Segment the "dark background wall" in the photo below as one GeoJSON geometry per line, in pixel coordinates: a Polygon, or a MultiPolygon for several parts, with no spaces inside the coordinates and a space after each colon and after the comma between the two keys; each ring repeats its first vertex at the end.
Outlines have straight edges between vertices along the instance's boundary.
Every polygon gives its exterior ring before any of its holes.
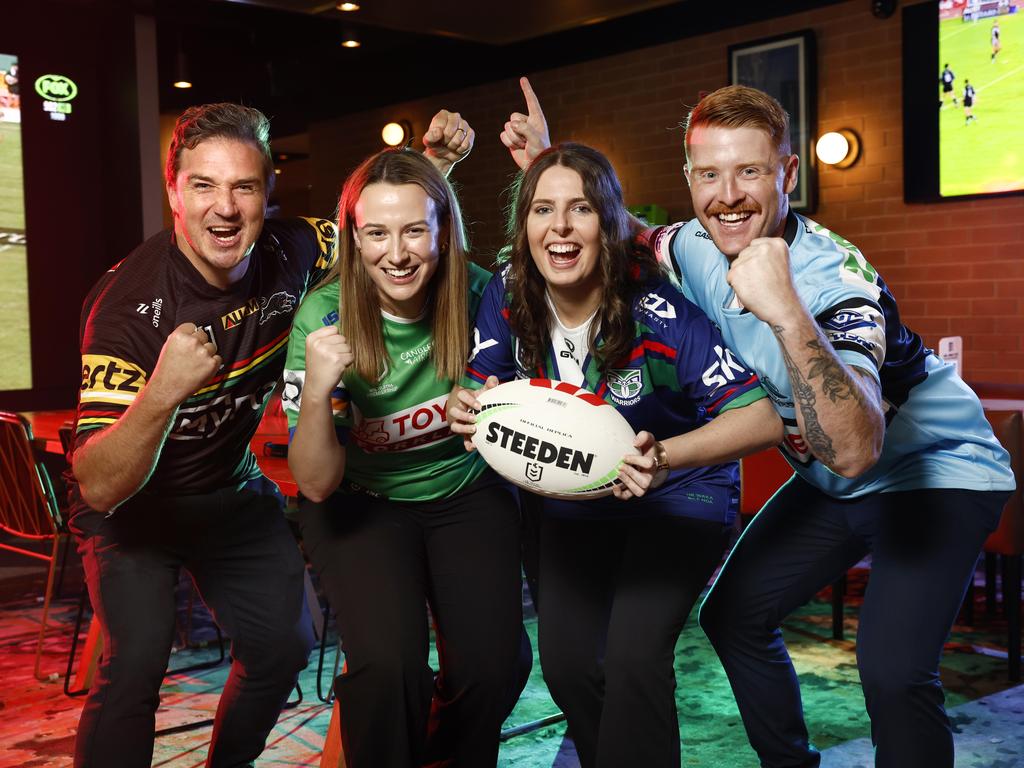
{"type": "MultiPolygon", "coordinates": [[[[903,203],[903,141],[902,116],[901,75],[901,14],[875,19],[866,0],[852,0],[815,10],[553,69],[526,60],[520,64],[540,96],[556,141],[571,139],[593,144],[607,153],[619,171],[628,204],[658,203],[676,220],[693,216],[683,175],[682,134],[677,125],[701,93],[727,84],[726,48],[732,44],[808,28],[816,33],[818,54],[818,133],[842,127],[853,127],[863,138],[862,159],[850,170],[821,169],[819,207],[813,218],[854,242],[887,280],[900,302],[905,321],[934,347],[943,335],[964,336],[966,379],[1024,383],[1024,196],[927,205],[903,203]]],[[[392,118],[408,118],[421,135],[434,111],[443,106],[461,111],[477,129],[477,145],[471,157],[454,171],[479,262],[489,265],[502,240],[503,194],[514,169],[497,136],[510,111],[523,109],[518,84],[513,78],[313,124],[310,135],[313,176],[312,202],[315,213],[330,215],[341,180],[364,156],[380,148],[379,127],[392,118]]]]}
{"type": "MultiPolygon", "coordinates": [[[[80,378],[78,359],[78,325],[82,300],[100,274],[142,240],[133,15],[119,3],[80,1],[37,0],[5,4],[0,32],[0,50],[19,57],[22,107],[22,133],[33,359],[33,390],[0,393],[0,407],[19,409],[65,408],[75,404],[80,378]],[[80,88],[67,121],[51,121],[32,85],[40,75],[57,73],[72,78],[80,88]]],[[[0,361],[4,365],[19,364],[15,361],[0,361]]]]}

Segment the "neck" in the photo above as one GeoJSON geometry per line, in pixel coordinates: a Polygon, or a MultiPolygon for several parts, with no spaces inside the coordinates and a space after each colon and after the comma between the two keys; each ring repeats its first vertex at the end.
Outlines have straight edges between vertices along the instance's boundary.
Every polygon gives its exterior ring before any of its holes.
{"type": "Polygon", "coordinates": [[[582,324],[597,310],[601,302],[602,294],[601,285],[590,288],[567,288],[553,286],[549,284],[547,290],[560,322],[568,328],[575,328],[582,324]]]}

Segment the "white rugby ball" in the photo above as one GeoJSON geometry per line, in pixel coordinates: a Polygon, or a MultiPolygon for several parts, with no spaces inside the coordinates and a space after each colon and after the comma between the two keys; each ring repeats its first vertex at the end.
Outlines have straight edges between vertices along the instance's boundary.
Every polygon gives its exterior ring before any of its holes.
{"type": "Polygon", "coordinates": [[[482,408],[476,417],[477,429],[471,440],[483,458],[497,473],[518,486],[543,495],[565,499],[590,499],[608,495],[619,481],[617,475],[625,455],[639,453],[633,445],[635,433],[624,417],[611,405],[592,393],[569,383],[546,379],[520,379],[475,393],[482,408]]]}

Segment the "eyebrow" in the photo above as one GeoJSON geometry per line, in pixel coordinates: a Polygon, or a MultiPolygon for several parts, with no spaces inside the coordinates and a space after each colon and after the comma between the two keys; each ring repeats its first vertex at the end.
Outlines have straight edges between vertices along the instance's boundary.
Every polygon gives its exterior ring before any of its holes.
{"type": "MultiPolygon", "coordinates": [[[[368,222],[357,229],[363,230],[373,228],[388,229],[387,225],[370,222],[368,222]]],[[[426,219],[416,221],[407,223],[402,225],[403,229],[415,226],[430,226],[426,219]]]]}
{"type": "MultiPolygon", "coordinates": [[[[216,185],[218,184],[217,180],[202,174],[190,174],[187,180],[190,183],[198,181],[210,183],[216,185]]],[[[262,179],[258,177],[250,177],[232,181],[230,182],[231,186],[235,186],[247,184],[257,184],[262,183],[262,179]]]]}
{"type": "MultiPolygon", "coordinates": [[[[539,203],[554,204],[555,201],[550,199],[544,198],[536,198],[531,202],[531,206],[539,203]]],[[[577,197],[566,201],[571,204],[581,202],[585,202],[589,203],[588,199],[584,197],[577,197]]]]}

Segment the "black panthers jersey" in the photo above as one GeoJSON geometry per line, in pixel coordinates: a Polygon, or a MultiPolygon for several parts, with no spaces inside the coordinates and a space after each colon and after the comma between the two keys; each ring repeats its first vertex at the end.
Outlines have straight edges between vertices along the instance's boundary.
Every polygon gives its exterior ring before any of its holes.
{"type": "MultiPolygon", "coordinates": [[[[266,220],[244,277],[224,291],[208,284],[174,243],[172,233],[167,230],[147,240],[100,279],[83,304],[81,327],[82,379],[75,431],[76,446],[89,438],[90,433],[113,424],[134,401],[153,372],[166,338],[180,325],[189,321],[206,330],[224,361],[220,371],[180,406],[154,471],[144,488],[149,492],[174,495],[202,493],[243,483],[260,475],[249,445],[268,399],[283,369],[287,342],[295,308],[307,289],[324,275],[334,259],[335,226],[321,219],[266,220]]],[[[72,477],[72,502],[75,507],[83,506],[72,477]]]]}

